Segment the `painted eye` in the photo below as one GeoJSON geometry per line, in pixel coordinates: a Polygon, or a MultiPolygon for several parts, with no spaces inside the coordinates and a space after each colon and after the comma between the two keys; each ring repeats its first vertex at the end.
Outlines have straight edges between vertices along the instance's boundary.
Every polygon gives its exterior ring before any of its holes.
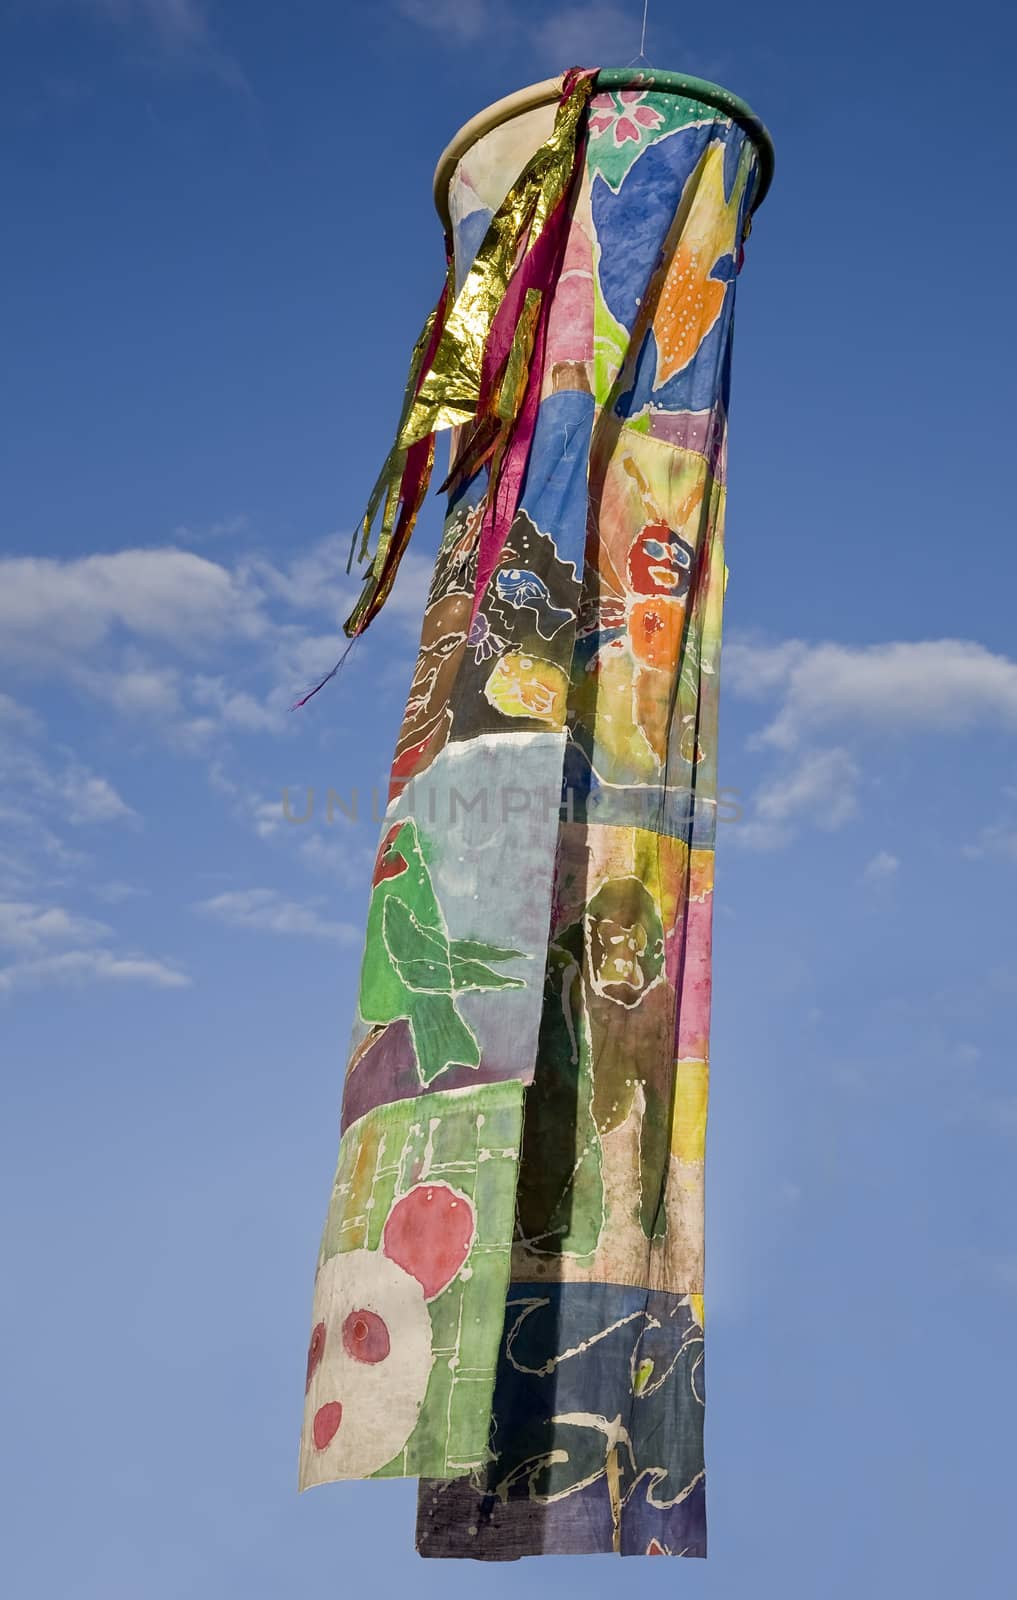
{"type": "Polygon", "coordinates": [[[324,1351],[326,1331],[325,1323],[321,1321],[315,1326],[312,1332],[308,1352],[307,1360],[305,1393],[309,1391],[310,1386],[314,1373],[321,1362],[324,1351]]]}
{"type": "Polygon", "coordinates": [[[369,1364],[376,1364],[386,1359],[390,1352],[390,1341],[388,1329],[383,1319],[372,1311],[361,1309],[350,1313],[345,1320],[342,1332],[343,1346],[349,1356],[358,1361],[369,1364]]]}

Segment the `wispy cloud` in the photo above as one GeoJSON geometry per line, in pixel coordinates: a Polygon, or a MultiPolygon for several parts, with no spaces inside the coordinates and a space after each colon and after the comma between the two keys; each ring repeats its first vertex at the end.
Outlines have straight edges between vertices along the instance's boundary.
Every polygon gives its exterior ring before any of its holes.
{"type": "Polygon", "coordinates": [[[60,906],[47,907],[27,902],[1,900],[0,905],[0,945],[8,948],[33,951],[54,943],[89,943],[107,938],[113,932],[107,925],[96,920],[77,915],[60,906]]]}
{"type": "Polygon", "coordinates": [[[123,716],[156,719],[174,719],[181,713],[183,681],[179,669],[174,666],[157,666],[153,664],[124,663],[122,667],[91,667],[81,662],[74,664],[73,677],[76,685],[123,716]]]}
{"type": "Polygon", "coordinates": [[[141,24],[151,27],[168,43],[177,46],[187,46],[202,42],[207,38],[208,26],[206,7],[198,0],[82,0],[83,4],[95,13],[123,26],[141,24]]]}
{"type": "Polygon", "coordinates": [[[244,576],[191,551],[170,547],[159,549],[126,549],[112,554],[92,555],[68,561],[39,557],[10,557],[0,561],[0,652],[11,659],[58,665],[80,652],[91,650],[119,631],[128,637],[159,641],[183,648],[202,646],[227,635],[254,638],[266,631],[259,593],[245,584],[244,576]]]}
{"type": "Polygon", "coordinates": [[[326,918],[316,905],[288,900],[276,890],[257,888],[250,890],[226,892],[196,904],[194,908],[200,914],[211,917],[229,926],[289,936],[302,936],[356,943],[362,935],[353,925],[326,918]]]}
{"type": "Polygon", "coordinates": [[[545,11],[533,34],[533,46],[540,56],[562,67],[571,64],[598,65],[622,65],[636,57],[639,51],[642,7],[634,2],[627,6],[594,0],[588,4],[573,4],[545,11]]]}
{"type": "Polygon", "coordinates": [[[139,955],[120,955],[105,949],[67,951],[25,960],[0,968],[0,994],[9,994],[19,989],[53,985],[86,986],[97,982],[140,983],[163,989],[190,987],[191,978],[178,968],[158,959],[139,955]]]}
{"type": "MultiPolygon", "coordinates": [[[[341,623],[353,605],[360,584],[345,574],[347,539],[332,534],[311,543],[281,564],[242,550],[224,561],[175,546],[130,549],[72,559],[17,557],[0,560],[0,656],[18,673],[58,678],[121,715],[147,724],[180,750],[199,754],[221,733],[281,735],[296,730],[288,711],[297,697],[332,668],[344,646],[341,623]]],[[[430,557],[408,553],[387,606],[387,619],[415,643],[431,569],[430,557]]],[[[29,715],[8,699],[0,702],[0,725],[29,715]]]]}
{"type": "Polygon", "coordinates": [[[167,62],[211,74],[232,88],[250,90],[247,80],[238,62],[218,45],[211,20],[213,7],[205,0],[65,0],[99,23],[115,27],[127,37],[137,40],[167,62]]]}
{"type": "Polygon", "coordinates": [[[395,9],[400,16],[447,39],[467,44],[487,35],[503,21],[506,10],[505,6],[496,4],[494,0],[396,0],[395,9]]]}
{"type": "MultiPolygon", "coordinates": [[[[743,848],[779,849],[793,839],[798,825],[806,821],[822,828],[837,828],[856,815],[866,753],[873,737],[918,736],[992,728],[1017,732],[1017,661],[969,640],[944,639],[859,646],[791,640],[761,644],[735,638],[724,647],[723,668],[724,691],[762,707],[763,724],[748,740],[748,748],[771,753],[778,770],[765,778],[734,837],[743,848]],[[819,736],[836,731],[840,742],[830,749],[818,745],[819,736]]],[[[966,854],[1017,858],[1017,826],[997,823],[963,846],[966,854]]],[[[881,870],[872,866],[869,881],[881,870]]]]}
{"type": "Polygon", "coordinates": [[[45,817],[77,826],[134,819],[136,814],[108,779],[92,771],[61,744],[43,746],[9,735],[0,737],[0,758],[2,762],[0,800],[9,821],[20,814],[29,826],[45,817]]]}
{"type": "Polygon", "coordinates": [[[260,839],[267,839],[276,834],[286,821],[282,792],[277,796],[266,796],[255,786],[229,774],[219,759],[213,759],[208,768],[208,782],[213,790],[226,798],[235,817],[255,832],[260,839]]]}
{"type": "Polygon", "coordinates": [[[755,850],[781,849],[791,841],[797,828],[803,823],[826,830],[836,830],[853,817],[858,810],[857,791],[860,775],[858,764],[845,748],[804,750],[761,784],[755,795],[747,816],[731,834],[740,847],[755,850]]]}
{"type": "Polygon", "coordinates": [[[758,743],[788,750],[820,729],[843,725],[893,732],[958,730],[992,723],[1017,729],[1017,661],[969,640],[945,639],[857,646],[828,643],[812,645],[799,641],[760,646],[734,641],[724,651],[725,686],[754,699],[777,694],[778,712],[758,736],[758,743]]]}
{"type": "MultiPolygon", "coordinates": [[[[642,28],[642,6],[639,0],[602,0],[543,7],[535,17],[532,9],[500,0],[395,0],[394,10],[402,18],[434,34],[441,42],[456,47],[470,46],[481,40],[502,42],[521,56],[537,60],[558,72],[571,65],[624,65],[639,57],[642,28]]],[[[651,16],[646,50],[674,52],[675,42],[670,19],[651,16]]]]}
{"type": "Polygon", "coordinates": [[[0,852],[0,893],[17,895],[44,886],[48,891],[80,874],[91,858],[71,837],[110,823],[138,824],[138,817],[110,780],[87,767],[61,744],[47,742],[40,718],[8,717],[0,730],[0,821],[6,845],[0,852]]]}
{"type": "Polygon", "coordinates": [[[64,777],[63,796],[66,803],[68,820],[73,824],[101,823],[135,818],[136,814],[123,800],[108,780],[84,769],[72,767],[64,777]]]}
{"type": "Polygon", "coordinates": [[[176,544],[202,544],[240,536],[250,532],[250,520],[246,513],[233,513],[198,526],[179,525],[173,529],[173,539],[176,544]]]}
{"type": "Polygon", "coordinates": [[[857,765],[845,748],[808,751],[791,769],[762,786],[757,795],[756,813],[763,821],[779,824],[808,813],[820,827],[837,828],[854,815],[857,808],[855,788],[860,773],[857,765]]]}
{"type": "Polygon", "coordinates": [[[105,903],[112,905],[119,904],[147,893],[148,891],[134,884],[118,879],[112,879],[92,886],[91,892],[94,896],[105,903]]]}
{"type": "Polygon", "coordinates": [[[13,952],[13,959],[0,966],[0,994],[9,994],[18,989],[57,984],[85,984],[93,982],[141,982],[163,988],[178,988],[188,986],[191,978],[176,964],[133,951],[119,952],[108,947],[115,931],[104,922],[81,915],[64,906],[3,899],[0,903],[0,948],[13,952]]]}
{"type": "Polygon", "coordinates": [[[1003,860],[1017,864],[1017,823],[1011,820],[993,823],[985,826],[978,833],[975,840],[962,846],[962,853],[970,859],[986,857],[1003,860]]]}
{"type": "Polygon", "coordinates": [[[5,724],[18,730],[23,733],[36,733],[42,729],[38,718],[28,708],[23,706],[6,693],[0,692],[0,725],[5,724]]]}
{"type": "Polygon", "coordinates": [[[871,883],[884,883],[896,876],[900,866],[899,858],[887,850],[880,850],[867,863],[862,874],[864,881],[871,883]]]}
{"type": "Polygon", "coordinates": [[[369,879],[375,855],[374,845],[360,842],[343,834],[337,839],[324,839],[320,833],[313,833],[301,841],[299,855],[302,862],[311,871],[327,875],[347,887],[362,887],[369,879]]]}

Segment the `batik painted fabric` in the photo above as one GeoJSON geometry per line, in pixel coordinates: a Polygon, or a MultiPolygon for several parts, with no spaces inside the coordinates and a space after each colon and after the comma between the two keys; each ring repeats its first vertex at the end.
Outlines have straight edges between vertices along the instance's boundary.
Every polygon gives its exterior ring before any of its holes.
{"type": "MultiPolygon", "coordinates": [[[[539,342],[538,400],[519,495],[489,574],[479,571],[495,454],[454,488],[431,584],[373,877],[358,1007],[345,1082],[340,1156],[315,1279],[300,1486],[349,1477],[419,1476],[417,1547],[423,1555],[502,1559],[536,1553],[704,1554],[703,1208],[720,637],[724,585],[725,432],[735,282],[751,209],[760,192],[760,144],[749,126],[709,100],[653,86],[608,87],[602,76],[586,106],[564,241],[539,342]]],[[[516,114],[465,151],[451,182],[453,304],[521,171],[552,134],[554,106],[516,114]]]]}

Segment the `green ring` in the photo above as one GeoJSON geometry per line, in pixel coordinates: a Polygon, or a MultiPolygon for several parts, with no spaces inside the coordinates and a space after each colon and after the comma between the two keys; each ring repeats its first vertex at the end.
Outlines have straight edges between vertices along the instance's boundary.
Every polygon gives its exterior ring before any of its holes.
{"type": "Polygon", "coordinates": [[[747,132],[756,146],[759,157],[759,176],[752,205],[754,212],[762,202],[771,186],[775,162],[773,141],[765,125],[744,100],[717,84],[681,73],[653,69],[605,68],[598,72],[595,88],[610,91],[635,87],[684,95],[720,109],[747,132]]]}

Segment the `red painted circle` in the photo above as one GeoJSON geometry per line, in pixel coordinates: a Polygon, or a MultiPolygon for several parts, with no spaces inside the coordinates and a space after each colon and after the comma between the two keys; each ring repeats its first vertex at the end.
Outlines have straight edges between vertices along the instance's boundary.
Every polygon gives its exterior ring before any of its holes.
{"type": "Polygon", "coordinates": [[[418,1184],[395,1203],[383,1230],[384,1254],[418,1280],[427,1299],[431,1299],[451,1281],[466,1262],[474,1237],[474,1213],[469,1201],[446,1184],[418,1184]]]}
{"type": "Polygon", "coordinates": [[[388,1356],[391,1347],[388,1329],[383,1319],[374,1312],[364,1309],[359,1309],[350,1313],[344,1321],[342,1333],[343,1345],[348,1355],[360,1362],[375,1364],[382,1361],[388,1356]]]}
{"type": "Polygon", "coordinates": [[[317,1410],[314,1417],[312,1428],[314,1442],[317,1450],[323,1450],[330,1444],[340,1425],[342,1417],[342,1405],[335,1401],[327,1403],[317,1410]]]}

